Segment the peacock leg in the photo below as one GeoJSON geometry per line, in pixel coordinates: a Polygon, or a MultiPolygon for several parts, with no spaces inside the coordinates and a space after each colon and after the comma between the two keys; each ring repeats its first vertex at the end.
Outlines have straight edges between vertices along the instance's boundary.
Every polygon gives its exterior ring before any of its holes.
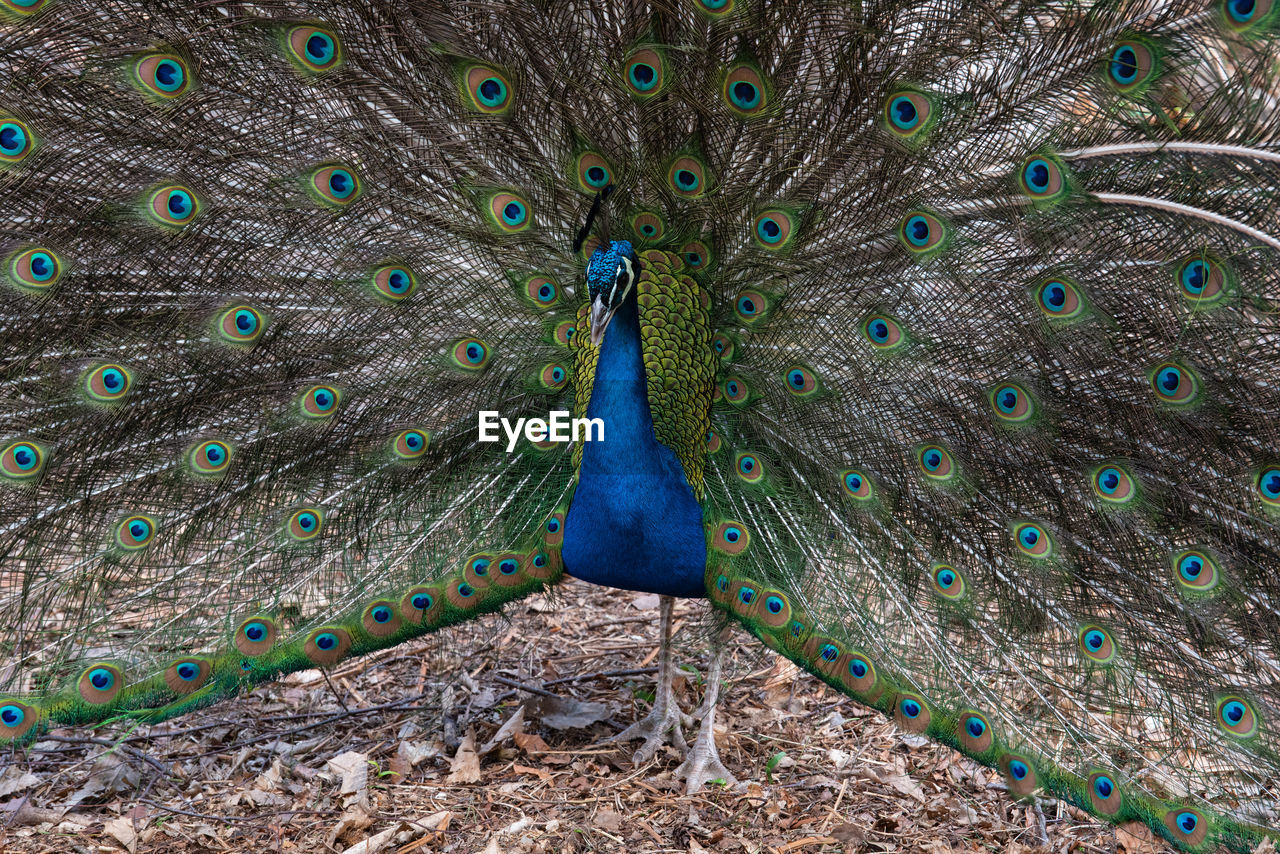
{"type": "Polygon", "coordinates": [[[726,651],[728,630],[727,626],[713,642],[715,648],[703,703],[695,714],[701,721],[698,737],[683,763],[675,771],[676,776],[686,781],[688,794],[696,793],[707,783],[720,780],[731,786],[736,781],[733,775],[723,764],[719,756],[714,737],[714,723],[723,666],[723,658],[726,651]]]}
{"type": "Polygon", "coordinates": [[[659,670],[654,703],[649,715],[606,741],[610,743],[644,738],[644,743],[633,755],[633,763],[640,764],[648,762],[663,743],[669,742],[683,755],[687,753],[687,746],[682,727],[692,725],[692,717],[681,711],[675,700],[673,691],[674,669],[671,652],[672,616],[674,597],[663,595],[660,599],[660,635],[659,670]]]}

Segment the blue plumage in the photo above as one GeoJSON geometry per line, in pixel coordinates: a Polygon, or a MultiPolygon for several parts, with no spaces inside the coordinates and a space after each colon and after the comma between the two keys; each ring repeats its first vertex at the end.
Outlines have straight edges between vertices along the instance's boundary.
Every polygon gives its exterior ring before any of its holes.
{"type": "Polygon", "coordinates": [[[656,440],[647,395],[636,298],[633,290],[617,309],[602,344],[587,417],[604,419],[604,441],[585,442],[579,481],[566,521],[563,554],[566,572],[583,580],[615,587],[685,597],[705,597],[706,546],[701,509],[672,450],[656,440]]]}

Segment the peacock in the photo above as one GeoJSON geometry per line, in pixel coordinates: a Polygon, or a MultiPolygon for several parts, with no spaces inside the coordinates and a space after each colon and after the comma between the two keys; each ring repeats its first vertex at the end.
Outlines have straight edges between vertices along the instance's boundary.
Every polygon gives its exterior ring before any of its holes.
{"type": "MultiPolygon", "coordinates": [[[[671,695],[673,597],[706,597],[719,627],[735,625],[838,691],[1002,774],[1011,798],[1059,798],[1110,822],[1141,821],[1184,850],[1250,849],[1280,831],[1280,7],[1270,0],[508,0],[399,4],[377,0],[0,0],[0,742],[20,746],[53,726],[159,721],[227,699],[290,671],[327,666],[499,610],[566,577],[660,595],[661,665],[652,713],[620,736],[642,739],[641,760],[694,724],[671,695]],[[503,419],[509,434],[482,441],[487,416],[503,419]]],[[[712,737],[718,657],[696,737],[679,772],[691,789],[728,777],[712,737]]]]}

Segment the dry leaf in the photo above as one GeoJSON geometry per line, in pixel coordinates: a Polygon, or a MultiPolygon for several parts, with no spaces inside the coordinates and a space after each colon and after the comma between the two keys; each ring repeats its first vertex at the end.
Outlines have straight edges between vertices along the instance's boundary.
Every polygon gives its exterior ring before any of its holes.
{"type": "Polygon", "coordinates": [[[407,826],[401,824],[397,825],[376,834],[344,850],[343,854],[377,854],[390,846],[397,834],[407,826]]]}
{"type": "Polygon", "coordinates": [[[538,717],[543,725],[558,730],[586,727],[609,718],[612,714],[608,706],[604,704],[580,701],[572,698],[540,696],[526,705],[530,706],[530,713],[538,717]]]}
{"type": "Polygon", "coordinates": [[[367,794],[368,778],[371,766],[367,753],[348,751],[328,760],[327,769],[341,777],[340,794],[344,796],[343,801],[344,805],[349,805],[354,801],[367,802],[367,794]]]}
{"type": "Polygon", "coordinates": [[[452,784],[479,783],[481,779],[479,756],[476,751],[474,729],[468,729],[467,733],[460,744],[456,753],[451,762],[451,769],[446,782],[452,784]]]}
{"type": "Polygon", "coordinates": [[[483,756],[492,752],[509,737],[517,736],[523,734],[524,712],[523,704],[515,712],[483,746],[478,751],[483,756]]]}
{"type": "Polygon", "coordinates": [[[133,819],[126,817],[121,817],[105,822],[104,831],[118,841],[132,854],[136,854],[138,838],[133,819]]]}
{"type": "Polygon", "coordinates": [[[1117,841],[1127,854],[1160,854],[1166,850],[1165,846],[1157,841],[1151,829],[1144,824],[1137,822],[1126,822],[1116,829],[1117,841]]]}
{"type": "Polygon", "coordinates": [[[23,773],[15,765],[5,770],[4,778],[0,778],[0,798],[34,787],[42,782],[40,778],[29,772],[23,773]]]}

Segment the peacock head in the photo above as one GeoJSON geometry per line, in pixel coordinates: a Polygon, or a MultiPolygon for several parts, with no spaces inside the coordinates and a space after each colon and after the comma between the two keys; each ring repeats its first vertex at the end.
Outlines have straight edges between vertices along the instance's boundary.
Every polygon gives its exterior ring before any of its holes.
{"type": "Polygon", "coordinates": [[[613,241],[596,249],[588,264],[587,281],[590,304],[590,341],[593,346],[599,345],[614,314],[628,296],[640,270],[640,264],[637,254],[629,241],[613,241]]]}

